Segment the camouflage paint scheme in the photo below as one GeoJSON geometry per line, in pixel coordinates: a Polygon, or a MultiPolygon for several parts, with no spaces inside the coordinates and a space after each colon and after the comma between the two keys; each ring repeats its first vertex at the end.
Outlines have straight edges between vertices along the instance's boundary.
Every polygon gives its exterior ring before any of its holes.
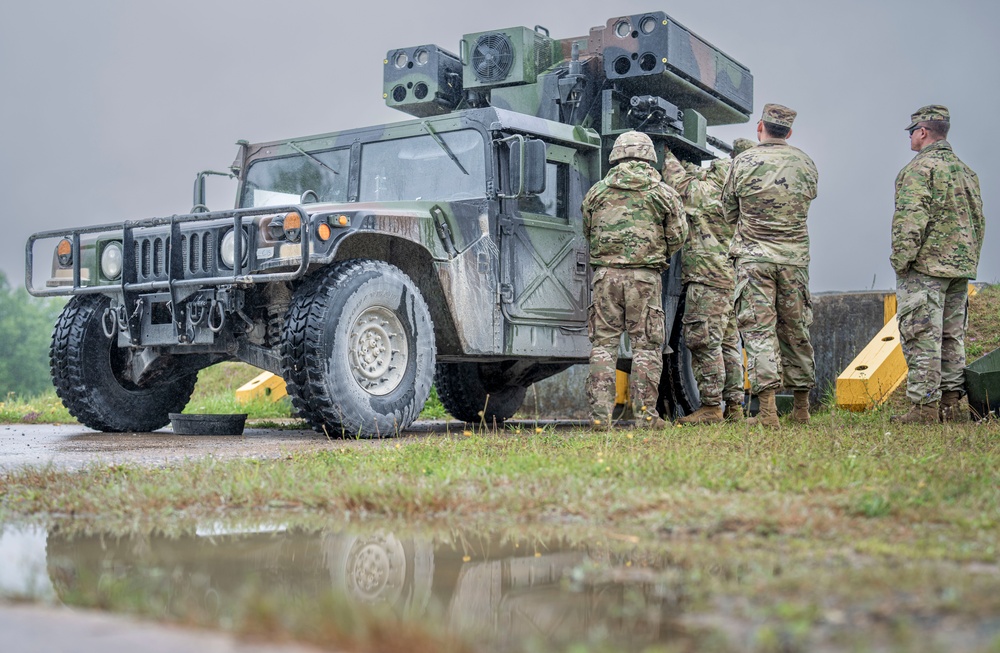
{"type": "Polygon", "coordinates": [[[759,145],[744,152],[734,159],[723,193],[723,202],[728,220],[736,226],[730,254],[737,266],[736,314],[747,357],[747,370],[753,394],[783,386],[792,391],[815,387],[815,363],[809,335],[812,313],[808,279],[809,245],[807,223],[808,207],[817,194],[818,172],[811,158],[782,139],[765,138],[759,145]]]}
{"type": "Polygon", "coordinates": [[[694,166],[681,161],[667,149],[664,164],[664,180],[682,194],[690,230],[681,254],[682,280],[685,285],[684,314],[682,320],[685,343],[692,355],[692,370],[697,382],[702,405],[719,406],[723,401],[742,403],[744,394],[742,349],[733,306],[733,293],[735,286],[735,270],[728,254],[734,228],[725,218],[721,199],[722,191],[730,166],[730,160],[716,159],[707,167],[694,166]]]}
{"type": "Polygon", "coordinates": [[[586,390],[592,420],[597,424],[610,425],[616,397],[616,369],[622,333],[628,334],[632,352],[632,365],[629,383],[633,414],[637,419],[653,421],[658,418],[656,407],[663,364],[664,314],[661,303],[662,285],[660,273],[655,269],[633,267],[629,268],[601,267],[594,274],[593,291],[588,330],[592,344],[586,390]]]}
{"type": "MultiPolygon", "coordinates": [[[[897,314],[903,351],[908,367],[907,396],[914,405],[938,402],[943,391],[956,391],[964,396],[965,332],[967,321],[967,282],[976,276],[985,230],[985,222],[978,176],[957,157],[947,140],[939,140],[924,147],[900,172],[896,180],[895,212],[892,223],[890,261],[897,274],[897,314]]],[[[911,127],[925,120],[942,118],[941,107],[927,107],[937,111],[917,112],[912,117],[911,127]]]]}
{"type": "Polygon", "coordinates": [[[679,250],[687,235],[687,225],[680,196],[662,181],[660,175],[648,162],[627,158],[613,167],[605,177],[590,189],[582,204],[584,236],[590,245],[590,264],[595,268],[588,330],[592,345],[587,391],[593,421],[609,425],[614,406],[616,369],[619,345],[623,332],[628,334],[633,356],[630,393],[635,417],[652,421],[659,418],[656,409],[662,365],[665,320],[662,304],[662,274],[670,257],[679,250]]]}
{"type": "Polygon", "coordinates": [[[890,262],[898,274],[912,269],[934,277],[975,279],[985,232],[985,220],[978,176],[956,156],[947,140],[940,140],[925,147],[898,173],[895,184],[895,211],[892,223],[890,262]]]}
{"type": "Polygon", "coordinates": [[[897,316],[903,353],[908,367],[907,378],[907,398],[914,404],[926,404],[940,401],[942,392],[956,391],[963,397],[965,393],[964,370],[966,363],[964,338],[968,317],[968,280],[964,278],[946,278],[934,277],[912,270],[897,275],[897,316]]]}
{"type": "Polygon", "coordinates": [[[524,385],[588,359],[587,314],[591,270],[579,205],[585,193],[607,170],[607,153],[616,135],[639,126],[659,145],[669,143],[692,162],[714,157],[706,147],[704,125],[746,122],[752,106],[752,78],[746,69],[659,12],[612,18],[586,35],[554,40],[544,28],[510,28],[464,36],[459,57],[433,44],[391,49],[384,59],[383,93],[388,105],[417,117],[410,121],[255,144],[243,143],[231,170],[240,180],[235,210],[196,213],[35,234],[27,245],[28,268],[33,268],[35,242],[67,238],[72,244],[72,265],[55,264],[45,288],[35,288],[28,273],[28,291],[38,295],[105,294],[116,312],[128,319],[118,345],[143,353],[126,374],[141,375],[160,355],[201,357],[192,367],[235,358],[280,374],[274,329],[300,279],[337,261],[359,258],[384,261],[400,268],[425,297],[433,320],[438,362],[510,362],[508,382],[524,385]],[[439,193],[382,201],[366,198],[364,189],[389,189],[406,179],[365,173],[365,150],[383,144],[409,165],[419,161],[408,154],[407,139],[432,139],[437,159],[456,161],[441,178],[439,193]],[[639,24],[668,26],[670,52],[686,52],[682,68],[606,72],[614,48],[638,52],[648,44],[639,24]],[[535,197],[519,192],[514,143],[532,140],[546,144],[546,189],[535,197]],[[254,168],[284,161],[298,162],[281,182],[305,193],[275,192],[281,205],[250,208],[252,193],[269,188],[249,184],[254,168]],[[475,164],[484,174],[475,192],[452,196],[446,184],[468,184],[468,172],[459,161],[465,155],[442,143],[463,130],[476,134],[484,155],[475,164]],[[474,70],[479,40],[497,34],[512,41],[513,55],[504,79],[474,70]],[[244,263],[231,270],[218,261],[218,244],[233,226],[245,230],[244,263]],[[114,281],[100,276],[100,254],[109,243],[125,244],[124,274],[114,281]],[[301,240],[294,242],[281,233],[281,224],[294,212],[302,218],[301,240]],[[213,330],[202,316],[217,309],[226,316],[225,328],[213,330]],[[607,30],[623,22],[636,25],[635,36],[612,36],[607,30]],[[309,181],[318,174],[336,180],[329,195],[309,181]],[[184,252],[169,247],[170,238],[182,239],[184,252]],[[318,238],[320,229],[332,231],[329,239],[318,238]]]}

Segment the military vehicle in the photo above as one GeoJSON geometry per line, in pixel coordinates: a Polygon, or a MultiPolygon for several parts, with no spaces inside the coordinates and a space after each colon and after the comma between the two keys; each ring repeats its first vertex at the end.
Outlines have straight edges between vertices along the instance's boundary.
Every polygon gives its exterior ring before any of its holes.
{"type": "MultiPolygon", "coordinates": [[[[384,60],[384,102],[414,117],[403,122],[253,144],[242,141],[230,171],[239,181],[234,210],[208,211],[203,184],[210,171],[196,175],[194,206],[187,214],[35,233],[26,244],[27,288],[34,295],[72,295],[55,326],[50,364],[58,394],[73,416],[92,429],[113,432],[156,430],[187,405],[200,368],[235,359],[283,376],[294,408],[314,428],[332,435],[375,436],[396,434],[417,418],[434,383],[444,406],[457,419],[498,423],[516,413],[530,385],[588,359],[589,260],[579,209],[584,193],[607,171],[607,153],[620,132],[639,129],[690,162],[714,158],[707,126],[746,122],[752,110],[752,77],[749,70],[660,11],[611,18],[582,37],[556,39],[544,28],[515,27],[463,35],[458,55],[431,44],[390,49],[384,60]],[[34,260],[54,251],[44,284],[33,282],[34,260]]],[[[675,267],[664,298],[671,348],[664,374],[661,413],[685,413],[697,407],[697,394],[675,323],[680,292],[675,267]]]]}

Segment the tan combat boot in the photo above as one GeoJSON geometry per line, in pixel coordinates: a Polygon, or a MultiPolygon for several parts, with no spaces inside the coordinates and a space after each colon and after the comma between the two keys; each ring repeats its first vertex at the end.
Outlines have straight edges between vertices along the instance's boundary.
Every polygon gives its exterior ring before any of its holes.
{"type": "Polygon", "coordinates": [[[721,423],[724,419],[722,407],[718,405],[704,405],[690,415],[678,419],[677,423],[683,425],[710,424],[721,423]]]}
{"type": "Polygon", "coordinates": [[[724,413],[724,421],[731,422],[742,421],[744,417],[743,404],[737,401],[727,401],[724,413]]]}
{"type": "Polygon", "coordinates": [[[790,420],[796,423],[803,424],[810,422],[809,401],[809,390],[794,390],[793,408],[790,420]]]}
{"type": "Polygon", "coordinates": [[[963,421],[964,414],[959,408],[959,404],[961,397],[961,391],[944,391],[942,395],[939,412],[940,422],[954,422],[963,421]]]}
{"type": "Polygon", "coordinates": [[[758,394],[759,408],[757,416],[747,420],[747,424],[753,426],[759,425],[768,428],[780,428],[774,390],[763,390],[758,394]]]}
{"type": "Polygon", "coordinates": [[[939,407],[939,402],[932,402],[927,404],[912,404],[910,409],[907,413],[900,415],[895,415],[890,417],[890,422],[900,424],[936,424],[940,422],[939,407]]]}

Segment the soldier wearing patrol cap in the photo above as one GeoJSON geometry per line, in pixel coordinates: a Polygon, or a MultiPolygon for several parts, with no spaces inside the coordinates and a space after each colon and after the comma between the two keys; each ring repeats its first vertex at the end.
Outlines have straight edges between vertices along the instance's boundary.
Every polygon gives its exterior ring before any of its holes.
{"type": "Polygon", "coordinates": [[[766,103],[757,126],[759,144],[734,158],[723,192],[723,203],[729,221],[736,225],[729,253],[736,266],[735,311],[747,358],[751,391],[759,398],[760,412],[753,422],[772,429],[779,426],[774,393],[781,385],[794,391],[793,422],[809,422],[809,390],[815,386],[815,365],[809,330],[813,318],[809,291],[809,239],[806,221],[810,203],[817,196],[818,174],[815,164],[807,154],[787,143],[796,112],[782,105],[766,103]]]}
{"type": "Polygon", "coordinates": [[[909,133],[911,150],[918,153],[898,174],[895,184],[895,210],[891,229],[892,250],[890,261],[897,275],[897,314],[904,357],[908,365],[907,394],[912,406],[907,413],[891,417],[891,421],[899,423],[932,423],[955,420],[959,415],[958,404],[964,393],[965,335],[968,281],[976,276],[985,230],[985,222],[978,176],[957,157],[946,138],[950,127],[950,112],[943,105],[930,105],[917,109],[906,129],[909,133]]]}
{"type": "Polygon", "coordinates": [[[667,268],[669,259],[681,246],[687,234],[682,202],[678,194],[666,184],[653,166],[657,161],[652,141],[645,133],[630,131],[617,137],[609,157],[612,167],[606,176],[589,190],[582,203],[584,234],[589,244],[592,271],[592,298],[587,322],[592,348],[586,389],[594,426],[609,426],[614,405],[617,356],[622,333],[628,333],[633,355],[630,392],[635,416],[641,425],[662,428],[666,424],[656,412],[665,330],[665,320],[661,295],[661,272],[667,268]]]}
{"type": "MultiPolygon", "coordinates": [[[[681,275],[685,298],[682,328],[685,344],[691,353],[691,365],[699,391],[701,406],[690,415],[678,419],[679,424],[707,424],[742,419],[744,390],[743,362],[732,298],[735,285],[735,272],[727,254],[733,234],[733,225],[726,220],[721,201],[722,189],[731,164],[730,159],[714,159],[707,168],[680,161],[671,151],[665,150],[663,174],[664,181],[681,193],[690,231],[681,254],[681,275]]],[[[754,146],[752,141],[741,137],[733,142],[733,157],[754,146]]]]}

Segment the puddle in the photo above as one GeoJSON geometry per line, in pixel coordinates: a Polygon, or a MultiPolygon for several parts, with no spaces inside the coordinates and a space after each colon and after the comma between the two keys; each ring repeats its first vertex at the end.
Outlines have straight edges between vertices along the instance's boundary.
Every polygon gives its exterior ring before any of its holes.
{"type": "Polygon", "coordinates": [[[56,598],[55,592],[49,577],[46,559],[46,530],[42,527],[18,527],[0,523],[0,597],[21,598],[49,602],[56,598]]]}
{"type": "Polygon", "coordinates": [[[57,530],[4,528],[0,544],[0,560],[4,560],[0,595],[30,596],[74,606],[135,609],[150,616],[188,622],[197,613],[199,623],[232,629],[245,616],[247,597],[258,591],[270,604],[318,604],[327,599],[400,622],[429,623],[489,651],[522,650],[529,640],[551,644],[599,639],[622,651],[639,650],[662,639],[665,626],[679,609],[676,593],[642,570],[657,561],[637,562],[604,549],[570,545],[564,541],[459,533],[423,536],[385,531],[301,532],[274,525],[243,529],[205,523],[192,534],[175,537],[157,536],[61,535],[57,530]],[[591,581],[588,577],[600,568],[630,570],[627,577],[591,581]]]}
{"type": "MultiPolygon", "coordinates": [[[[796,577],[788,559],[725,559],[734,549],[713,550],[704,542],[679,552],[613,534],[575,543],[559,537],[462,532],[416,533],[379,529],[306,531],[276,523],[244,528],[209,522],[182,536],[115,536],[104,534],[64,534],[58,529],[3,527],[0,539],[0,595],[133,613],[174,621],[246,632],[276,605],[297,615],[313,609],[318,620],[343,626],[343,614],[366,614],[384,624],[417,627],[454,635],[482,651],[560,650],[582,643],[590,650],[641,651],[661,645],[678,650],[756,650],[774,638],[789,645],[780,650],[853,650],[823,645],[840,639],[871,644],[886,625],[892,639],[900,621],[879,624],[864,607],[867,600],[884,612],[887,601],[849,595],[837,605],[836,582],[853,583],[842,559],[821,562],[832,569],[802,570],[801,585],[817,584],[820,596],[778,596],[770,613],[765,602],[754,603],[755,587],[772,582],[783,592],[796,577]]],[[[943,610],[950,622],[926,622],[924,604],[901,608],[918,612],[914,633],[925,623],[947,642],[967,641],[971,650],[1000,636],[998,618],[964,621],[943,610]]],[[[996,597],[1000,576],[994,568],[942,571],[982,579],[974,589],[996,597]]],[[[937,583],[933,573],[921,570],[927,583],[937,583]]]]}

